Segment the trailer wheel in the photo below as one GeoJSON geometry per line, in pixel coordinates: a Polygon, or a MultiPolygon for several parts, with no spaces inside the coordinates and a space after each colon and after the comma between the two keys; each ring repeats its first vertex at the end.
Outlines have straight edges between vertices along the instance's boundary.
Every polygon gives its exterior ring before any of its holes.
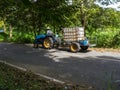
{"type": "Polygon", "coordinates": [[[51,37],[48,37],[44,39],[43,43],[43,47],[47,49],[49,49],[53,47],[53,41],[51,37]]]}
{"type": "Polygon", "coordinates": [[[88,46],[80,46],[82,50],[87,50],[88,48],[88,46]]]}
{"type": "Polygon", "coordinates": [[[75,43],[71,43],[70,48],[71,52],[75,52],[74,53],[79,51],[80,49],[80,45],[78,43],[74,42],[75,43]]]}

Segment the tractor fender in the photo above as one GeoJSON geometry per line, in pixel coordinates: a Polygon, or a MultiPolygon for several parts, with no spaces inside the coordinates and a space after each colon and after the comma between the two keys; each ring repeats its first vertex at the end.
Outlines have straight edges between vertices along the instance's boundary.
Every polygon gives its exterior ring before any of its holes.
{"type": "Polygon", "coordinates": [[[34,38],[37,39],[45,38],[47,36],[45,34],[42,34],[38,35],[34,38]]]}

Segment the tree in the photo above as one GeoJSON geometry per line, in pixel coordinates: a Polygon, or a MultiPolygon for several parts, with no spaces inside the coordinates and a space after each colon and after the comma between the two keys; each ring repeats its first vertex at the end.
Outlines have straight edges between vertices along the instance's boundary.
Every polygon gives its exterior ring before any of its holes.
{"type": "Polygon", "coordinates": [[[91,11],[95,9],[93,8],[94,6],[94,0],[86,0],[88,1],[84,0],[74,0],[73,3],[74,4],[76,4],[76,6],[78,9],[78,15],[77,13],[78,16],[77,17],[80,21],[82,27],[86,28],[87,24],[87,20],[88,20],[90,15],[92,14],[91,11]]]}

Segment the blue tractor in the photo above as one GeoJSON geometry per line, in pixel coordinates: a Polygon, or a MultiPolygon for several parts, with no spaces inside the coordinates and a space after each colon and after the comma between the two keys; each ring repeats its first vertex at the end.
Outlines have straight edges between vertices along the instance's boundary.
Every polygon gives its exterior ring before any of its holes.
{"type": "Polygon", "coordinates": [[[59,47],[61,43],[61,39],[56,35],[51,34],[47,33],[48,34],[41,34],[35,37],[34,43],[34,47],[37,48],[38,48],[39,44],[41,44],[43,48],[48,49],[50,49],[54,47],[57,48],[59,47]]]}

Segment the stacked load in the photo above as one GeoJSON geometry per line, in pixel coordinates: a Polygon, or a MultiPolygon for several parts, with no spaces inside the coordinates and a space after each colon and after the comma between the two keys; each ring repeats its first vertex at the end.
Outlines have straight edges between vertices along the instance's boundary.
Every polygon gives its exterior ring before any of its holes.
{"type": "Polygon", "coordinates": [[[63,28],[63,33],[64,41],[69,42],[77,41],[82,40],[83,40],[84,36],[84,28],[82,27],[76,27],[74,28],[63,28]]]}

